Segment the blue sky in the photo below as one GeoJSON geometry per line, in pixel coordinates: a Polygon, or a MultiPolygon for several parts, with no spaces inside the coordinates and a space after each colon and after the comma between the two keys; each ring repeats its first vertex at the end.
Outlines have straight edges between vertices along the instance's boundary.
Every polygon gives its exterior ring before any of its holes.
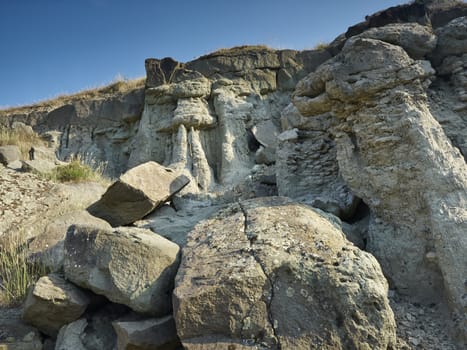
{"type": "Polygon", "coordinates": [[[0,108],[32,103],[59,95],[102,85],[120,76],[131,78],[144,76],[144,60],[149,57],[161,58],[169,56],[184,62],[224,47],[252,44],[263,44],[276,48],[307,49],[319,42],[329,42],[352,25],[363,20],[364,16],[385,8],[406,2],[395,0],[177,0],[0,0],[0,108]]]}

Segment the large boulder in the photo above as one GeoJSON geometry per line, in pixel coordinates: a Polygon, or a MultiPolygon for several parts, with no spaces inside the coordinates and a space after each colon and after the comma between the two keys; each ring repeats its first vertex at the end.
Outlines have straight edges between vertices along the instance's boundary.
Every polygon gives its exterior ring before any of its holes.
{"type": "Polygon", "coordinates": [[[100,200],[89,207],[88,210],[94,216],[99,217],[109,222],[113,227],[130,224],[140,219],[168,200],[175,194],[188,184],[189,179],[169,168],[164,167],[155,162],[151,161],[140,165],[128,171],[109,187],[100,200]]]}
{"type": "Polygon", "coordinates": [[[168,316],[161,318],[148,319],[133,321],[116,321],[112,323],[117,335],[118,350],[173,350],[180,349],[181,345],[176,332],[175,322],[172,316],[168,316]]]}
{"type": "Polygon", "coordinates": [[[51,274],[39,279],[29,293],[25,302],[23,310],[23,319],[28,323],[34,326],[44,333],[55,338],[61,327],[78,319],[84,312],[90,302],[90,298],[88,294],[76,286],[68,282],[63,278],[56,274],[51,274]]]}
{"type": "Polygon", "coordinates": [[[389,288],[375,257],[360,250],[347,241],[340,228],[309,207],[293,203],[281,197],[272,197],[241,202],[219,212],[216,216],[197,225],[189,235],[176,281],[174,293],[174,313],[178,332],[185,349],[241,349],[254,348],[283,349],[390,349],[395,343],[395,321],[386,296],[389,288]]]}
{"type": "Polygon", "coordinates": [[[91,290],[97,294],[103,295],[113,302],[126,305],[138,312],[161,316],[165,315],[171,311],[171,294],[173,287],[173,280],[179,264],[179,246],[148,230],[133,228],[117,228],[112,231],[96,227],[75,225],[70,227],[65,240],[65,252],[64,269],[66,278],[80,286],[91,290]]]}

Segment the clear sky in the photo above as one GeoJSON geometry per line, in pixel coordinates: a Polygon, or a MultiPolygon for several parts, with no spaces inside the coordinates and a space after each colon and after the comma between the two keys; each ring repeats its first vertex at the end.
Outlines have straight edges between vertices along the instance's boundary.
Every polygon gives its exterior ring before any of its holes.
{"type": "Polygon", "coordinates": [[[221,48],[250,44],[263,44],[276,48],[309,49],[319,42],[329,42],[352,25],[364,20],[364,16],[385,8],[407,2],[402,0],[177,0],[0,0],[0,108],[32,103],[66,93],[71,93],[105,84],[120,76],[131,78],[144,77],[144,60],[149,57],[160,58],[170,56],[180,61],[185,62],[221,48]]]}

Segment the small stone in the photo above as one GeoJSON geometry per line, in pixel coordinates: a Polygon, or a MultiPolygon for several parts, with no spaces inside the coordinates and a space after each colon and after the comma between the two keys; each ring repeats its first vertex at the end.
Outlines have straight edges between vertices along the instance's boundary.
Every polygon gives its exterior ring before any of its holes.
{"type": "Polygon", "coordinates": [[[420,344],[420,340],[417,338],[410,337],[409,339],[411,343],[415,346],[418,346],[420,344]]]}

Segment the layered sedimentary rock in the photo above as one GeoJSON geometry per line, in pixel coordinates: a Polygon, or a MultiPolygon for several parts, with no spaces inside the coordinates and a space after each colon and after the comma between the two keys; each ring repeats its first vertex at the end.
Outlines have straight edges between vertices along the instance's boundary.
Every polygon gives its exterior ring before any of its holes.
{"type": "Polygon", "coordinates": [[[297,85],[293,101],[302,116],[313,118],[329,112],[338,120],[331,130],[336,143],[336,156],[341,176],[353,192],[367,203],[373,212],[368,231],[368,249],[376,255],[393,283],[401,291],[427,300],[439,298],[438,288],[444,287],[451,306],[460,316],[465,315],[465,274],[467,263],[465,254],[467,222],[467,167],[459,150],[452,144],[441,126],[430,112],[426,91],[435,73],[429,61],[417,61],[410,58],[399,42],[392,44],[378,40],[367,38],[363,35],[349,39],[340,54],[324,64],[297,85]]]}
{"type": "Polygon", "coordinates": [[[262,149],[251,147],[252,137],[249,131],[253,129],[259,134],[266,128],[271,136],[280,133],[280,113],[290,100],[290,93],[298,80],[331,56],[326,50],[297,52],[292,50],[275,51],[264,47],[241,47],[228,50],[223,50],[182,65],[175,65],[170,73],[165,74],[162,80],[161,68],[156,68],[163,62],[147,61],[148,87],[146,93],[145,106],[138,133],[132,146],[129,167],[149,160],[153,160],[170,167],[181,170],[193,180],[186,191],[193,193],[214,191],[243,182],[256,162],[272,164],[275,160],[275,140],[263,145],[262,149]]]}
{"type": "Polygon", "coordinates": [[[106,173],[113,176],[118,176],[127,169],[130,139],[135,135],[142,112],[144,97],[144,90],[141,86],[125,87],[125,83],[117,83],[102,89],[100,93],[90,91],[89,95],[83,94],[61,100],[53,101],[49,104],[45,102],[41,105],[14,109],[10,112],[6,111],[0,112],[0,125],[10,127],[17,122],[21,122],[33,127],[35,131],[39,133],[47,139],[50,147],[55,149],[59,159],[64,160],[77,155],[93,165],[106,165],[106,173]]]}

